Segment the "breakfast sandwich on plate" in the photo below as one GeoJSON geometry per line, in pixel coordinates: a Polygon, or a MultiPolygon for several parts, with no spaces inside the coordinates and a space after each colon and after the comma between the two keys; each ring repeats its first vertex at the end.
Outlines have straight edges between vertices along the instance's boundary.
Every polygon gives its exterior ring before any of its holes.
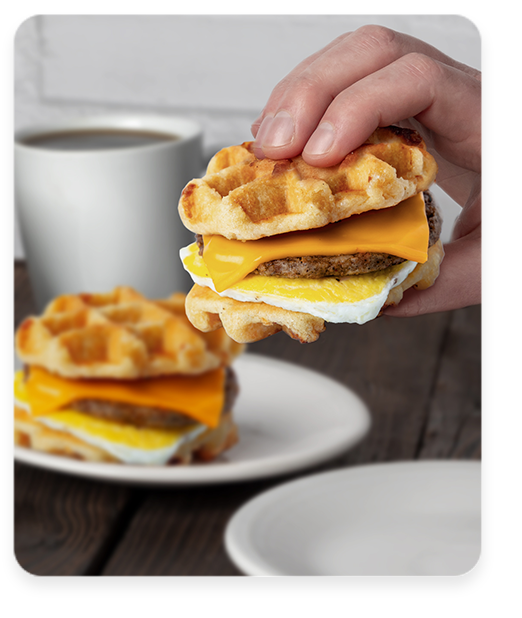
{"type": "Polygon", "coordinates": [[[437,165],[420,136],[414,131],[397,127],[378,128],[366,142],[333,167],[319,168],[308,165],[300,156],[282,160],[259,159],[254,155],[252,141],[222,149],[210,160],[205,177],[188,182],[179,200],[179,212],[184,225],[196,234],[196,242],[181,250],[180,257],[195,284],[187,296],[186,308],[188,319],[201,331],[210,332],[223,326],[233,340],[243,343],[257,341],[282,330],[300,342],[314,342],[325,328],[325,322],[365,323],[377,317],[386,306],[399,303],[405,290],[413,286],[422,290],[432,285],[437,277],[444,252],[440,238],[441,216],[428,189],[436,177],[437,165]]]}
{"type": "Polygon", "coordinates": [[[232,410],[238,387],[231,363],[243,350],[244,346],[235,342],[221,328],[206,334],[194,328],[185,315],[185,294],[177,293],[164,300],[149,300],[130,287],[118,287],[107,294],[62,295],[49,303],[42,315],[26,318],[17,330],[15,338],[17,354],[25,368],[15,373],[15,443],[20,446],[89,461],[160,465],[212,460],[238,440],[232,410]]]}

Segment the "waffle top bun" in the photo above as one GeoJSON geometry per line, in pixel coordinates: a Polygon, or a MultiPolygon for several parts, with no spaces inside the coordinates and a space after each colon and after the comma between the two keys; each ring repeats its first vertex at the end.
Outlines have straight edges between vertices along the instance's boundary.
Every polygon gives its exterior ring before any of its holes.
{"type": "Polygon", "coordinates": [[[282,160],[258,159],[253,153],[253,141],[222,149],[210,160],[205,177],[190,181],[183,191],[179,203],[180,218],[188,229],[199,234],[218,234],[230,239],[252,240],[298,230],[317,228],[365,211],[390,207],[428,188],[435,180],[437,166],[421,138],[415,131],[394,127],[378,128],[364,144],[347,155],[340,164],[326,168],[319,168],[308,165],[301,156],[282,160]]]}
{"type": "Polygon", "coordinates": [[[76,378],[104,378],[131,379],[174,374],[199,374],[231,363],[244,347],[235,342],[221,329],[205,334],[194,328],[185,315],[185,294],[177,293],[164,300],[149,300],[130,287],[121,286],[106,294],[82,294],[61,296],[49,303],[42,315],[29,317],[20,326],[15,336],[16,350],[20,359],[27,364],[38,365],[63,377],[76,378]]]}

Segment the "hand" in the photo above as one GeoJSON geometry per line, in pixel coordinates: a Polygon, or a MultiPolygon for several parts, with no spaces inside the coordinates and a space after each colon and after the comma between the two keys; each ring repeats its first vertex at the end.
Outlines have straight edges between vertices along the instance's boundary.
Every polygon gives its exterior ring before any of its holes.
{"type": "Polygon", "coordinates": [[[446,247],[440,275],[433,287],[423,291],[407,290],[400,305],[386,310],[388,315],[409,316],[457,308],[480,303],[481,243],[481,76],[479,71],[457,62],[420,40],[379,26],[365,26],[354,32],[341,35],[326,47],[303,61],[275,87],[261,115],[251,127],[255,138],[254,151],[257,156],[278,159],[302,155],[307,163],[320,167],[335,165],[362,143],[378,127],[393,124],[417,129],[439,165],[437,184],[463,208],[454,227],[451,241],[446,247]]]}

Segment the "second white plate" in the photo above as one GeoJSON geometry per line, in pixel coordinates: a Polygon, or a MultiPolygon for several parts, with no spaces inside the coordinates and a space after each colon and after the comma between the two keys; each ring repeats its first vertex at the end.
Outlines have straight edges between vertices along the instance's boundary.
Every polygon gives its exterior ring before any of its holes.
{"type": "Polygon", "coordinates": [[[243,572],[250,575],[379,575],[461,575],[473,568],[480,556],[480,464],[476,462],[448,461],[429,461],[366,465],[313,475],[283,484],[252,499],[238,511],[229,522],[225,536],[225,544],[230,557],[243,572]]]}
{"type": "Polygon", "coordinates": [[[18,447],[14,449],[17,461],[48,469],[91,478],[135,484],[158,485],[193,485],[251,480],[288,473],[323,462],[347,450],[364,436],[370,425],[370,416],[366,406],[359,397],[343,385],[319,373],[286,362],[248,353],[237,359],[234,364],[241,392],[233,409],[240,436],[239,443],[214,462],[187,466],[142,466],[84,462],[18,447]]]}

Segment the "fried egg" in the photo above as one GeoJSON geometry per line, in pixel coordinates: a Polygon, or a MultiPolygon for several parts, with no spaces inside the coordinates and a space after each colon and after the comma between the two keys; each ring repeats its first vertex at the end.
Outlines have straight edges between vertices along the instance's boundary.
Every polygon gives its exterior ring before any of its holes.
{"type": "MultiPolygon", "coordinates": [[[[129,464],[152,465],[164,465],[181,450],[183,446],[200,435],[208,428],[204,425],[196,422],[180,429],[158,429],[113,422],[109,420],[95,417],[72,409],[63,409],[33,418],[47,427],[66,432],[85,442],[102,449],[122,462],[129,464]]],[[[14,394],[15,404],[31,413],[30,401],[24,384],[23,371],[18,371],[15,375],[14,394]]]]}
{"type": "MultiPolygon", "coordinates": [[[[402,283],[417,266],[417,262],[409,260],[380,271],[338,278],[330,277],[315,279],[295,279],[251,274],[222,292],[217,292],[221,296],[229,297],[242,302],[261,302],[292,311],[307,313],[321,318],[329,322],[362,324],[377,317],[388,296],[390,290],[402,283]]],[[[196,284],[217,291],[203,259],[199,254],[197,242],[180,249],[180,257],[184,267],[189,273],[196,284]]]]}

